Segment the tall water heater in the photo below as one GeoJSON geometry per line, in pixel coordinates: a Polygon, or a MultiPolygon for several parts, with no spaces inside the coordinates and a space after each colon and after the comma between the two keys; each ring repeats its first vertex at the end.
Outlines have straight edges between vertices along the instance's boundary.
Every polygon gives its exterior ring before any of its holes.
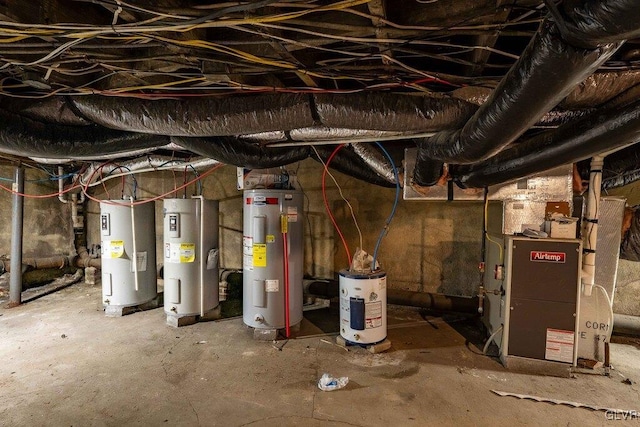
{"type": "Polygon", "coordinates": [[[245,324],[256,329],[285,329],[285,307],[287,276],[289,299],[289,326],[295,326],[301,322],[303,314],[303,192],[295,190],[254,189],[244,191],[243,203],[244,207],[243,240],[243,319],[245,324]]]}
{"type": "Polygon", "coordinates": [[[218,202],[196,197],[189,199],[165,199],[163,212],[164,220],[164,309],[167,316],[167,323],[174,326],[192,323],[219,305],[218,275],[218,202]],[[180,322],[180,318],[189,318],[194,321],[180,322]]]}
{"type": "Polygon", "coordinates": [[[157,295],[156,255],[155,230],[155,217],[154,202],[131,206],[127,201],[121,200],[100,202],[100,221],[102,256],[102,290],[103,304],[107,313],[123,315],[122,308],[141,305],[154,299],[157,295]]]}

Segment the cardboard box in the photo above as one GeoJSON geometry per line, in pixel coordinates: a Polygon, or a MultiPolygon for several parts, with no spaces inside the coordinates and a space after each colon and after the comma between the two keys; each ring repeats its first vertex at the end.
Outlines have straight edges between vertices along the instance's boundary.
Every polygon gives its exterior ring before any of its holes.
{"type": "Polygon", "coordinates": [[[570,207],[568,202],[546,202],[545,217],[546,221],[559,214],[565,217],[571,217],[570,207]]]}
{"type": "Polygon", "coordinates": [[[548,220],[550,221],[545,221],[545,231],[550,238],[569,239],[575,239],[577,230],[577,221],[567,222],[552,220],[548,220]]]}

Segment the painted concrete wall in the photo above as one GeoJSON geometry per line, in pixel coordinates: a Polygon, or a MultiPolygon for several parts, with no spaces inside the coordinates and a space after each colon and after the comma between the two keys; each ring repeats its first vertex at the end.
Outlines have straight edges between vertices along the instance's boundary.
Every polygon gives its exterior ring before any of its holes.
{"type": "MultiPolygon", "coordinates": [[[[400,200],[397,213],[382,243],[378,259],[387,272],[390,287],[421,291],[440,292],[458,295],[475,295],[479,281],[478,264],[480,260],[482,216],[482,206],[477,203],[416,202],[400,200]]],[[[305,193],[305,274],[312,277],[333,278],[338,271],[348,265],[346,254],[325,212],[321,190],[322,166],[315,161],[307,160],[287,168],[297,172],[298,179],[305,193]]],[[[223,268],[242,269],[242,192],[236,189],[236,167],[225,166],[203,180],[204,197],[220,200],[220,244],[222,249],[220,263],[223,268]]],[[[373,253],[376,240],[392,207],[396,191],[367,184],[336,172],[335,176],[345,195],[352,205],[363,235],[363,245],[366,251],[373,253]]],[[[327,176],[328,199],[352,252],[359,246],[358,233],[348,210],[334,185],[327,176]]],[[[183,173],[177,173],[175,180],[171,172],[138,175],[138,197],[153,197],[169,191],[184,182],[183,173]]],[[[89,245],[99,243],[98,223],[99,208],[95,202],[90,202],[87,212],[89,245]]],[[[157,251],[162,250],[162,202],[156,202],[157,251]]],[[[112,197],[120,197],[122,187],[119,178],[107,182],[106,187],[112,197]]],[[[96,198],[107,197],[104,188],[98,186],[94,188],[96,198]]],[[[195,186],[189,186],[187,196],[194,194],[195,186]]],[[[129,189],[130,181],[126,181],[125,188],[129,189]]],[[[181,190],[178,197],[185,195],[181,190]]]]}
{"type": "MultiPolygon", "coordinates": [[[[71,224],[71,207],[60,202],[55,197],[44,199],[25,198],[24,203],[24,223],[23,256],[28,257],[43,257],[57,255],[69,255],[74,253],[73,242],[73,230],[71,224]]],[[[4,190],[0,190],[0,255],[10,256],[11,238],[12,194],[4,190]]],[[[30,194],[48,194],[57,192],[57,183],[53,181],[35,182],[41,180],[47,180],[48,176],[42,171],[36,169],[26,168],[25,173],[25,193],[30,194]]],[[[15,167],[1,166],[0,171],[0,177],[13,180],[15,167]]],[[[10,189],[12,182],[3,179],[0,184],[10,189]]]]}

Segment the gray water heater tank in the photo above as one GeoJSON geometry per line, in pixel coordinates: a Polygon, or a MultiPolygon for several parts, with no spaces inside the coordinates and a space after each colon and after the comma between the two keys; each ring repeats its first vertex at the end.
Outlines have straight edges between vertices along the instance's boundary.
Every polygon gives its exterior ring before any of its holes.
{"type": "Polygon", "coordinates": [[[203,315],[219,305],[218,273],[218,202],[199,197],[189,199],[165,199],[163,207],[164,237],[164,310],[168,317],[178,317],[203,315]]]}
{"type": "Polygon", "coordinates": [[[289,284],[289,326],[295,326],[301,322],[303,315],[303,204],[303,192],[295,190],[252,189],[244,191],[243,202],[244,215],[243,228],[243,320],[246,325],[258,329],[285,329],[285,268],[288,268],[289,284]],[[285,265],[284,248],[284,238],[288,241],[288,263],[285,265]]]}
{"type": "Polygon", "coordinates": [[[114,307],[129,307],[143,304],[152,300],[157,296],[155,223],[155,211],[153,202],[132,206],[126,200],[113,200],[100,202],[100,225],[102,256],[102,291],[103,305],[114,307]]]}

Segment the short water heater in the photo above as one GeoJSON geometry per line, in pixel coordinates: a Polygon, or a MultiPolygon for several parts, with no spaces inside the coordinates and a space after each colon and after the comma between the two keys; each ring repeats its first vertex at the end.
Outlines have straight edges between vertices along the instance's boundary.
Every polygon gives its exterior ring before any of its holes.
{"type": "Polygon", "coordinates": [[[198,197],[189,199],[165,199],[163,207],[164,237],[164,309],[169,322],[169,317],[202,316],[219,305],[218,273],[218,202],[198,197]]]}
{"type": "Polygon", "coordinates": [[[376,344],[385,340],[387,335],[387,306],[386,273],[381,270],[370,272],[359,272],[343,270],[339,274],[340,314],[340,335],[349,343],[361,344],[365,345],[376,344]]]}
{"type": "Polygon", "coordinates": [[[243,319],[245,324],[256,329],[281,329],[286,327],[285,311],[286,285],[288,277],[289,326],[295,326],[301,322],[303,314],[303,192],[295,190],[260,189],[244,190],[243,204],[244,208],[243,241],[243,319]]]}
{"type": "Polygon", "coordinates": [[[102,256],[102,290],[103,304],[108,308],[115,309],[140,305],[153,300],[157,295],[156,254],[155,229],[155,211],[153,202],[131,206],[130,202],[123,200],[114,200],[100,202],[100,224],[102,256]]]}

